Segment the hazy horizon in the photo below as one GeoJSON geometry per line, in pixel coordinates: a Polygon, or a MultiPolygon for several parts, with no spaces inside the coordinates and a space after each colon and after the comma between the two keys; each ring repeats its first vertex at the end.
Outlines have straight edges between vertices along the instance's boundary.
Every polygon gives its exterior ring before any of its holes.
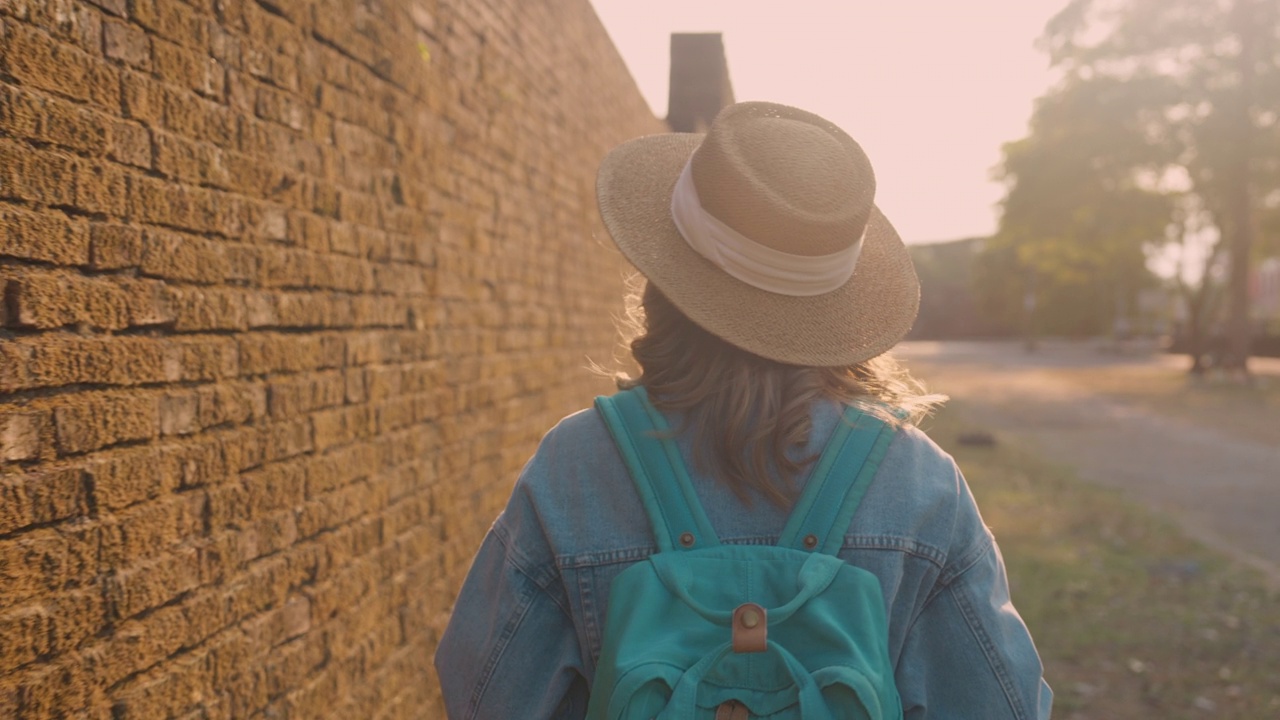
{"type": "Polygon", "coordinates": [[[837,123],[864,147],[877,172],[877,203],[908,243],[938,242],[992,234],[996,225],[996,207],[1004,187],[991,178],[1002,144],[1024,136],[1035,98],[1047,91],[1052,81],[1046,57],[1034,48],[1035,39],[1066,0],[979,0],[959,6],[939,1],[909,0],[895,5],[812,0],[788,3],[784,16],[773,2],[716,0],[654,0],[641,6],[622,0],[593,0],[593,5],[656,116],[666,117],[671,32],[722,32],[735,99],[783,102],[815,112],[837,123]]]}

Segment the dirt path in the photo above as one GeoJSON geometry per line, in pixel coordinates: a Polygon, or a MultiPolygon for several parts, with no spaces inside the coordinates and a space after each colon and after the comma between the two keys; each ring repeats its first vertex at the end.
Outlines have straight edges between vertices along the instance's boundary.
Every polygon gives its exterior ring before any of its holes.
{"type": "Polygon", "coordinates": [[[1074,467],[1085,480],[1119,489],[1135,499],[1168,514],[1193,536],[1258,568],[1280,584],[1280,447],[1230,436],[1211,427],[1201,427],[1126,404],[1055,376],[1053,369],[1120,363],[1169,363],[1160,356],[1111,357],[1080,346],[1048,346],[1035,355],[1026,355],[1016,343],[907,343],[899,354],[913,371],[929,381],[930,389],[951,395],[964,408],[972,421],[996,433],[1002,442],[1030,442],[1050,460],[1074,467]]]}

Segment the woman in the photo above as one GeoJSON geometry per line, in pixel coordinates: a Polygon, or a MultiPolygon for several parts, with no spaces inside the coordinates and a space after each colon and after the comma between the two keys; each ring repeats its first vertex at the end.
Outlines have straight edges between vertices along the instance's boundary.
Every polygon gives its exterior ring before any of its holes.
{"type": "MultiPolygon", "coordinates": [[[[723,110],[706,135],[672,134],[639,138],[614,149],[602,163],[597,186],[601,214],[617,246],[648,280],[633,316],[641,331],[630,346],[642,374],[619,385],[642,388],[671,429],[706,517],[723,544],[768,544],[777,540],[824,447],[850,405],[889,422],[891,440],[835,552],[841,560],[874,574],[883,595],[892,681],[906,718],[1048,718],[1051,695],[1030,636],[1009,601],[1003,561],[953,460],[910,424],[938,399],[913,392],[918,387],[884,355],[909,329],[918,307],[918,285],[906,248],[874,203],[875,176],[862,149],[840,129],[812,113],[771,103],[741,103],[723,110]]],[[[436,662],[450,718],[584,718],[599,667],[613,581],[621,572],[655,553],[655,537],[642,502],[600,413],[589,409],[566,418],[546,435],[479,551],[437,652],[436,662]]]]}

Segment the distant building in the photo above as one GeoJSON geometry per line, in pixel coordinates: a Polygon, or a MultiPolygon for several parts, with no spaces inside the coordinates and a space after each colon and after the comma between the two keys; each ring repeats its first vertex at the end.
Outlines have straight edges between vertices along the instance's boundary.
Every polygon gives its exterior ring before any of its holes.
{"type": "Polygon", "coordinates": [[[973,270],[975,259],[983,249],[986,238],[978,237],[944,242],[912,245],[908,247],[920,280],[921,290],[920,312],[908,338],[922,340],[1005,337],[1016,335],[1019,329],[1004,326],[989,317],[980,310],[974,290],[973,270]]]}
{"type": "Polygon", "coordinates": [[[705,132],[712,121],[722,108],[735,102],[721,33],[676,33],[671,36],[671,58],[667,124],[676,132],[705,132]]]}
{"type": "Polygon", "coordinates": [[[1268,258],[1260,262],[1252,271],[1250,281],[1251,309],[1253,317],[1264,333],[1280,334],[1280,256],[1268,258]]]}

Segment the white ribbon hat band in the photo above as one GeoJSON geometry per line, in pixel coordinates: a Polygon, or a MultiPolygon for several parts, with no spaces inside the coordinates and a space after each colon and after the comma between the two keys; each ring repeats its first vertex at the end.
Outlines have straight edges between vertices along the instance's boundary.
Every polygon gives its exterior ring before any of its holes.
{"type": "Polygon", "coordinates": [[[673,190],[671,214],[677,228],[688,245],[698,253],[735,278],[762,290],[789,296],[815,296],[833,291],[844,285],[852,275],[859,257],[865,235],[847,248],[835,253],[819,256],[804,256],[785,253],[761,244],[740,233],[709,213],[702,206],[692,177],[691,164],[687,162],[673,190]]]}

